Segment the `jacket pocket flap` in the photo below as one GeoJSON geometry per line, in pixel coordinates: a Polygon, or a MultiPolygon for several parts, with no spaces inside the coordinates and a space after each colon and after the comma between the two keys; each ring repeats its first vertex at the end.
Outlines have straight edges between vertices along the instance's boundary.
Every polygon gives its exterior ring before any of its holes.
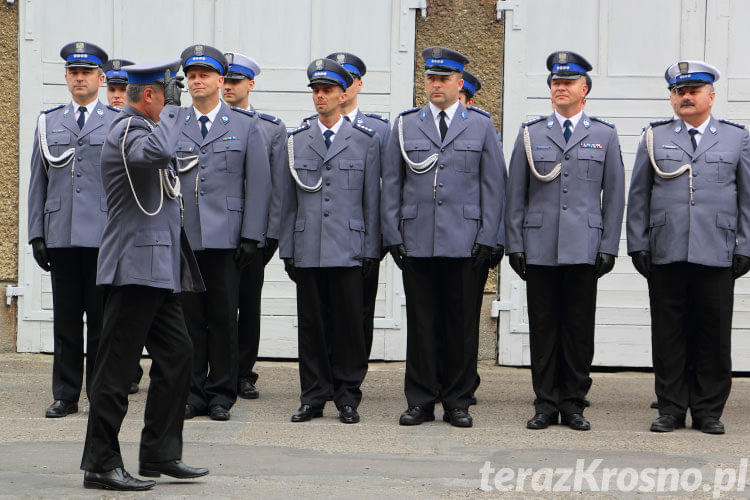
{"type": "Polygon", "coordinates": [[[231,211],[237,211],[242,212],[244,209],[244,198],[236,197],[231,197],[227,196],[227,209],[231,211]]]}
{"type": "Polygon", "coordinates": [[[319,168],[318,161],[316,160],[299,159],[295,161],[294,166],[295,169],[304,170],[316,170],[319,168]]]}
{"type": "Polygon", "coordinates": [[[666,224],[666,211],[660,211],[651,215],[649,225],[649,227],[655,227],[662,226],[666,224]]]}
{"type": "Polygon", "coordinates": [[[91,134],[89,138],[89,143],[92,145],[100,145],[104,144],[105,139],[107,135],[99,134],[91,134]]]}
{"type": "Polygon", "coordinates": [[[53,212],[60,210],[61,204],[60,197],[50,198],[46,200],[44,208],[44,213],[48,213],[53,212]]]}
{"type": "Polygon", "coordinates": [[[242,149],[240,141],[235,139],[236,140],[229,140],[225,141],[223,140],[219,140],[213,143],[213,151],[216,152],[229,151],[227,150],[236,151],[241,151],[242,149]]]}
{"type": "Polygon", "coordinates": [[[580,159],[594,160],[595,161],[604,162],[606,153],[605,149],[583,148],[579,148],[578,157],[580,159]]]}
{"type": "Polygon", "coordinates": [[[682,159],[684,154],[682,150],[666,149],[654,149],[654,156],[655,160],[676,160],[678,161],[682,159]]]}
{"type": "Polygon", "coordinates": [[[472,151],[479,152],[482,150],[482,144],[480,141],[470,140],[458,140],[458,139],[454,141],[454,150],[472,151]]]}
{"type": "Polygon", "coordinates": [[[349,222],[349,227],[351,230],[364,232],[365,230],[364,223],[362,220],[358,219],[350,219],[349,222]]]}
{"type": "Polygon", "coordinates": [[[176,151],[181,152],[192,152],[197,149],[196,145],[190,142],[179,142],[176,151]]]}
{"type": "Polygon", "coordinates": [[[477,205],[470,205],[466,204],[468,205],[463,205],[463,215],[465,219],[472,219],[476,220],[480,219],[481,215],[481,208],[477,205]]]}
{"type": "Polygon", "coordinates": [[[417,205],[402,205],[401,210],[400,219],[413,219],[417,217],[418,210],[417,209],[417,205]]]}
{"type": "Polygon", "coordinates": [[[738,152],[706,152],[706,163],[715,163],[719,162],[732,164],[736,164],[738,160],[738,152]]]}
{"type": "Polygon", "coordinates": [[[557,156],[556,151],[550,150],[532,150],[532,156],[535,161],[555,161],[557,156]]]}
{"type": "Polygon", "coordinates": [[[588,223],[589,227],[602,229],[603,225],[602,218],[600,214],[589,214],[588,217],[588,223]]]}
{"type": "Polygon", "coordinates": [[[407,151],[426,151],[430,150],[430,142],[426,140],[411,140],[407,141],[404,141],[404,149],[407,151]]]}
{"type": "Polygon", "coordinates": [[[717,219],[716,223],[719,228],[735,231],[737,226],[736,221],[736,216],[732,216],[727,214],[719,213],[717,215],[717,219]]]}
{"type": "Polygon", "coordinates": [[[171,246],[171,241],[170,232],[167,230],[143,230],[135,233],[134,244],[136,246],[171,246]]]}
{"type": "Polygon", "coordinates": [[[59,132],[57,133],[49,133],[47,139],[48,144],[70,144],[71,136],[70,132],[59,132]]]}
{"type": "Polygon", "coordinates": [[[294,229],[295,232],[303,231],[305,228],[305,220],[304,218],[302,219],[296,219],[294,229]]]}
{"type": "Polygon", "coordinates": [[[340,169],[345,170],[364,170],[364,163],[362,160],[350,159],[341,159],[339,162],[340,169]]]}
{"type": "Polygon", "coordinates": [[[527,213],[524,220],[523,227],[542,227],[543,217],[543,213],[538,212],[536,213],[527,213]]]}

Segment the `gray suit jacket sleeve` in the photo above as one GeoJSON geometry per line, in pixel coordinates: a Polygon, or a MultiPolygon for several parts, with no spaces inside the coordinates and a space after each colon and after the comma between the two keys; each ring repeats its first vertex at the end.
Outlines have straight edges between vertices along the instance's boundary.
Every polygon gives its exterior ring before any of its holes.
{"type": "Polygon", "coordinates": [[[279,233],[279,259],[293,258],[293,232],[295,223],[297,208],[296,186],[287,166],[287,169],[282,176],[280,188],[281,208],[281,213],[279,233]]]}
{"type": "Polygon", "coordinates": [[[262,243],[265,242],[268,220],[269,206],[272,186],[269,162],[263,133],[255,120],[249,128],[244,166],[245,170],[245,192],[243,216],[240,237],[247,239],[254,240],[262,243]]]}
{"type": "Polygon", "coordinates": [[[616,129],[612,129],[605,159],[602,187],[602,218],[603,226],[599,252],[617,256],[621,232],[625,201],[624,194],[624,168],[621,158],[620,147],[616,129]]]}
{"type": "Polygon", "coordinates": [[[267,238],[279,239],[282,210],[281,202],[283,178],[288,174],[288,158],[286,129],[282,121],[278,126],[274,128],[275,132],[269,144],[267,144],[269,155],[272,190],[270,199],[267,238]]]}
{"type": "Polygon", "coordinates": [[[639,251],[650,251],[648,231],[649,227],[650,207],[650,199],[654,173],[647,154],[645,139],[642,139],[638,146],[630,183],[626,224],[627,244],[627,250],[629,254],[639,251]]]}
{"type": "Polygon", "coordinates": [[[492,247],[496,246],[498,237],[497,230],[500,223],[500,215],[504,212],[505,196],[505,179],[503,173],[505,167],[502,152],[498,147],[497,133],[490,119],[486,120],[484,143],[480,161],[480,202],[482,215],[481,226],[476,238],[476,243],[492,247]]]}
{"type": "Polygon", "coordinates": [[[363,256],[367,258],[379,259],[381,246],[380,223],[380,185],[381,165],[380,142],[376,136],[374,140],[370,141],[370,145],[367,152],[365,163],[365,175],[363,191],[363,210],[365,229],[364,251],[363,256]]]}
{"type": "Polygon", "coordinates": [[[501,137],[500,133],[496,131],[498,146],[500,153],[500,163],[503,185],[503,189],[501,193],[501,207],[500,218],[498,226],[498,238],[497,245],[505,247],[506,244],[505,235],[504,223],[506,207],[506,199],[505,186],[507,186],[507,170],[503,152],[501,137]]]}
{"type": "Polygon", "coordinates": [[[47,175],[45,169],[44,160],[39,149],[39,135],[37,129],[34,134],[34,139],[31,160],[29,187],[28,196],[28,241],[30,242],[35,239],[44,237],[44,207],[46,198],[47,186],[47,175]]]}
{"type": "Polygon", "coordinates": [[[744,131],[740,155],[739,166],[736,179],[737,184],[738,206],[737,243],[734,253],[746,256],[750,256],[750,136],[747,131],[744,131]]]}
{"type": "Polygon", "coordinates": [[[505,224],[506,253],[520,253],[525,252],[522,232],[529,178],[529,169],[524,149],[523,138],[523,128],[521,128],[513,148],[509,168],[509,174],[507,190],[505,224]]]}
{"type": "Polygon", "coordinates": [[[399,229],[401,198],[401,188],[404,174],[398,135],[397,124],[394,124],[394,130],[388,134],[386,150],[382,156],[382,180],[381,203],[381,229],[383,236],[383,243],[385,247],[402,244],[403,240],[399,229]]]}

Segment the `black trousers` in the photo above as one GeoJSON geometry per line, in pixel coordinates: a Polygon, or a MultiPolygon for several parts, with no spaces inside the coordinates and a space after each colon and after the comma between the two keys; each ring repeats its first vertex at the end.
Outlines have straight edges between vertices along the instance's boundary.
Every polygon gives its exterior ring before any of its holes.
{"type": "Polygon", "coordinates": [[[363,312],[364,322],[363,326],[364,330],[365,346],[368,359],[371,353],[373,338],[374,323],[375,305],[378,286],[380,264],[378,263],[369,276],[363,278],[363,312]]]}
{"type": "Polygon", "coordinates": [[[549,414],[558,411],[566,415],[583,412],[584,405],[583,401],[591,384],[590,371],[594,353],[594,334],[597,282],[593,265],[540,266],[528,265],[527,270],[527,298],[530,333],[530,344],[532,383],[536,398],[534,403],[536,412],[549,414]]]}
{"type": "Polygon", "coordinates": [[[128,407],[128,388],[134,377],[144,345],[148,348],[152,361],[149,386],[144,416],[144,425],[141,435],[139,458],[140,462],[160,462],[181,459],[184,406],[190,382],[192,346],[184,323],[182,309],[177,295],[168,290],[134,285],[109,288],[106,293],[103,328],[97,365],[94,375],[87,431],[81,469],[100,473],[123,465],[118,438],[119,431],[128,407]]]}
{"type": "Polygon", "coordinates": [[[408,405],[432,408],[439,399],[446,409],[468,409],[470,396],[476,380],[477,338],[477,317],[478,283],[481,278],[481,269],[473,268],[471,259],[449,258],[407,258],[403,271],[403,275],[407,312],[407,352],[405,382],[405,393],[408,405]]]}
{"type": "Polygon", "coordinates": [[[233,260],[234,249],[207,249],[194,252],[206,289],[203,293],[180,293],[188,332],[192,340],[194,352],[193,359],[192,380],[187,402],[192,405],[200,412],[204,412],[214,405],[220,405],[228,409],[232,407],[237,398],[238,350],[238,340],[237,317],[239,294],[240,271],[233,260]]]}
{"type": "Polygon", "coordinates": [[[706,417],[720,418],[731,389],[731,332],[734,285],[731,268],[720,268],[680,262],[664,265],[652,265],[649,281],[649,290],[652,325],[652,352],[655,377],[655,390],[658,399],[660,415],[669,414],[682,417],[690,407],[692,418],[699,421],[706,417]]]}
{"type": "Polygon", "coordinates": [[[260,336],[261,310],[261,297],[264,280],[264,272],[265,266],[263,258],[257,257],[241,271],[239,290],[238,341],[239,349],[239,360],[238,379],[246,379],[255,384],[259,375],[253,371],[258,355],[260,336]]]}
{"type": "Polygon", "coordinates": [[[333,400],[338,408],[347,405],[358,407],[362,396],[360,388],[367,371],[368,363],[363,330],[363,295],[362,272],[360,267],[334,267],[330,268],[296,268],[299,364],[301,391],[300,402],[316,407],[323,407],[329,395],[333,393],[333,400]]]}
{"type": "Polygon", "coordinates": [[[84,362],[83,333],[83,315],[86,314],[87,327],[86,332],[86,378],[87,395],[91,394],[92,377],[95,368],[100,335],[102,328],[103,292],[101,287],[96,286],[96,272],[98,248],[49,248],[48,253],[51,263],[51,277],[54,318],[53,322],[54,350],[52,381],[53,399],[78,402],[82,386],[84,362]]]}

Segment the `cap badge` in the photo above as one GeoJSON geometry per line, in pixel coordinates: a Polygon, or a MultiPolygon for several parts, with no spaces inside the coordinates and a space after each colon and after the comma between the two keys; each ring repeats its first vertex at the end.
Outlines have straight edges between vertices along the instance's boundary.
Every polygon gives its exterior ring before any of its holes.
{"type": "Polygon", "coordinates": [[[231,53],[226,53],[225,56],[227,64],[232,65],[233,63],[233,54],[231,53]]]}
{"type": "Polygon", "coordinates": [[[560,52],[558,56],[558,59],[561,64],[566,64],[568,61],[568,54],[565,52],[560,52]]]}
{"type": "Polygon", "coordinates": [[[322,59],[319,59],[315,61],[315,65],[316,69],[321,70],[323,67],[323,63],[322,59]]]}
{"type": "Polygon", "coordinates": [[[433,58],[440,58],[441,56],[441,48],[439,47],[433,47],[432,52],[433,58]]]}
{"type": "Polygon", "coordinates": [[[679,62],[678,64],[679,72],[682,73],[686,73],[688,72],[689,64],[688,62],[679,62]]]}
{"type": "Polygon", "coordinates": [[[119,60],[113,60],[112,63],[113,70],[119,71],[121,68],[121,61],[119,60]]]}
{"type": "Polygon", "coordinates": [[[341,53],[340,53],[336,55],[336,61],[340,64],[344,64],[346,58],[345,54],[341,53]]]}
{"type": "Polygon", "coordinates": [[[194,54],[197,56],[201,56],[203,55],[204,47],[201,45],[196,45],[194,48],[194,54]]]}
{"type": "Polygon", "coordinates": [[[84,42],[76,42],[75,45],[75,51],[78,53],[82,53],[84,52],[85,44],[84,42]]]}

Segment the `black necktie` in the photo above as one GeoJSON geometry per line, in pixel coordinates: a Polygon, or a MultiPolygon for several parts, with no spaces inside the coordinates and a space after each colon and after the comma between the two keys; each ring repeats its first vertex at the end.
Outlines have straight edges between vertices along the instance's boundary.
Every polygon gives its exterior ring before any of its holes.
{"type": "Polygon", "coordinates": [[[344,120],[348,121],[346,122],[351,122],[351,121],[348,115],[346,115],[345,117],[344,115],[344,120]]]}
{"type": "Polygon", "coordinates": [[[82,130],[85,124],[85,113],[88,109],[84,106],[79,106],[78,110],[79,114],[77,120],[77,124],[79,125],[79,129],[82,130]]]}
{"type": "Polygon", "coordinates": [[[208,132],[207,125],[206,125],[209,120],[209,118],[205,115],[204,115],[199,118],[199,120],[201,123],[201,133],[203,138],[205,138],[208,132]]]}
{"type": "Polygon", "coordinates": [[[328,149],[332,143],[331,136],[335,133],[331,130],[327,130],[323,133],[325,140],[325,144],[328,149]]]}
{"type": "Polygon", "coordinates": [[[563,124],[564,128],[563,133],[566,143],[569,140],[572,134],[572,122],[569,120],[565,120],[563,124]]]}
{"type": "Polygon", "coordinates": [[[446,115],[445,111],[441,111],[439,114],[440,119],[439,122],[439,131],[441,136],[441,140],[444,140],[448,129],[448,126],[446,120],[446,115]]]}
{"type": "Polygon", "coordinates": [[[697,148],[697,146],[696,135],[700,132],[696,129],[691,129],[687,132],[690,134],[691,142],[693,149],[693,153],[697,148]]]}

